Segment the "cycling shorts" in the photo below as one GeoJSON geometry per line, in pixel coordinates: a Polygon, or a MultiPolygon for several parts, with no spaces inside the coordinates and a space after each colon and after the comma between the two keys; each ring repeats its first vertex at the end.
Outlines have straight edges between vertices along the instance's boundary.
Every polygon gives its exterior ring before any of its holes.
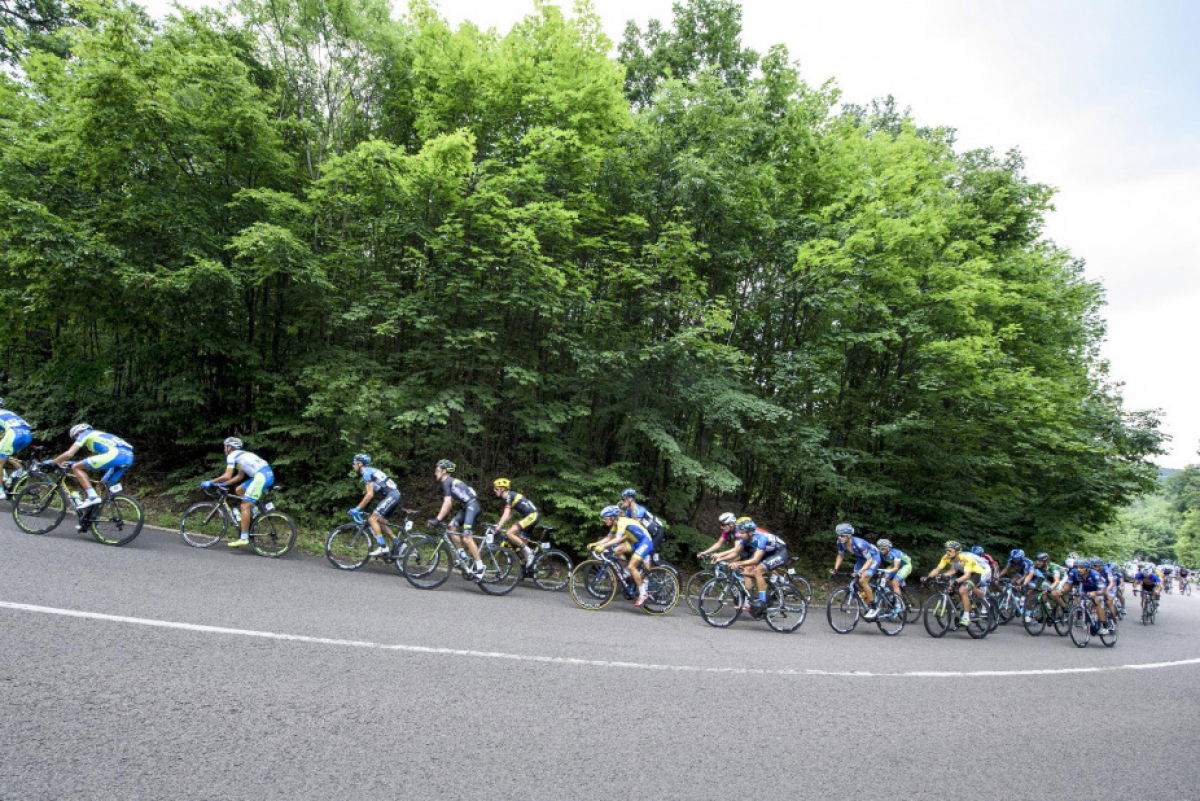
{"type": "Polygon", "coordinates": [[[889,572],[889,580],[892,578],[899,578],[903,587],[904,581],[911,573],[912,569],[912,564],[910,563],[902,565],[899,570],[889,572]]]}
{"type": "Polygon", "coordinates": [[[389,519],[391,515],[399,505],[401,501],[401,493],[397,490],[392,490],[379,501],[372,513],[384,519],[389,519]]]}
{"type": "Polygon", "coordinates": [[[768,571],[775,570],[783,566],[789,558],[788,550],[784,545],[777,548],[773,553],[765,554],[760,564],[768,571]]]}
{"type": "Polygon", "coordinates": [[[526,516],[515,522],[520,531],[526,531],[536,524],[540,517],[540,512],[535,512],[526,516]]]}
{"type": "Polygon", "coordinates": [[[653,540],[648,533],[646,534],[638,535],[637,539],[631,545],[633,557],[640,558],[645,561],[648,556],[654,552],[654,545],[653,540]]]}
{"type": "Polygon", "coordinates": [[[452,520],[452,525],[459,530],[465,533],[472,530],[474,522],[483,509],[478,499],[473,499],[459,510],[452,520]]]}
{"type": "Polygon", "coordinates": [[[274,485],[274,477],[272,469],[268,467],[260,470],[240,485],[242,492],[242,498],[247,501],[256,502],[260,500],[267,489],[274,485]]]}
{"type": "Polygon", "coordinates": [[[0,459],[6,459],[19,452],[31,443],[32,438],[30,429],[22,427],[5,428],[5,433],[0,439],[0,459]]]}
{"type": "Polygon", "coordinates": [[[877,565],[869,570],[864,570],[864,566],[868,563],[868,559],[864,557],[860,557],[857,561],[853,570],[862,574],[868,577],[873,577],[875,573],[878,569],[878,565],[877,565]]]}
{"type": "Polygon", "coordinates": [[[107,469],[101,478],[103,482],[110,484],[117,482],[133,463],[134,459],[133,451],[119,446],[101,454],[95,454],[81,461],[83,465],[93,470],[107,469]]]}

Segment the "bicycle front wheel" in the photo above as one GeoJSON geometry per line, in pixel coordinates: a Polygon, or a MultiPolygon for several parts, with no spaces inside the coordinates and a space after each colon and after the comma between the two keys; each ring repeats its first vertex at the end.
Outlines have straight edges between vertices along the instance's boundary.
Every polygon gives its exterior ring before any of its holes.
{"type": "Polygon", "coordinates": [[[741,596],[734,582],[724,577],[710,579],[700,590],[697,603],[699,613],[706,623],[715,627],[729,627],[741,615],[741,596]]]}
{"type": "Polygon", "coordinates": [[[1077,604],[1070,612],[1070,636],[1073,643],[1078,647],[1082,648],[1087,646],[1091,637],[1091,618],[1084,607],[1077,604]]]}
{"type": "Polygon", "coordinates": [[[120,494],[110,497],[95,513],[89,525],[89,531],[95,539],[103,544],[115,546],[125,546],[139,535],[144,523],[144,514],[139,502],[134,498],[120,494]]]}
{"type": "Polygon", "coordinates": [[[700,571],[690,576],[685,584],[683,592],[686,604],[694,615],[699,613],[699,603],[700,593],[705,584],[714,578],[715,574],[711,571],[700,571]]]}
{"type": "Polygon", "coordinates": [[[67,500],[65,492],[57,483],[46,481],[32,481],[13,500],[12,513],[14,521],[19,528],[28,533],[40,535],[51,531],[61,523],[67,511],[67,500]]]}
{"type": "Polygon", "coordinates": [[[641,607],[644,612],[654,615],[661,615],[669,612],[676,606],[679,596],[679,585],[676,573],[668,567],[650,567],[645,574],[647,599],[641,607]]]}
{"type": "Polygon", "coordinates": [[[1023,625],[1028,634],[1032,636],[1038,636],[1043,632],[1046,626],[1045,615],[1045,606],[1040,602],[1033,607],[1033,609],[1023,617],[1023,625]]]}
{"type": "Polygon", "coordinates": [[[569,595],[578,607],[589,610],[600,610],[611,602],[616,594],[617,580],[611,568],[603,561],[591,559],[580,563],[572,570],[568,584],[569,595]]]}
{"type": "Polygon", "coordinates": [[[343,570],[356,570],[364,566],[369,560],[373,542],[369,528],[353,523],[346,523],[334,529],[326,540],[325,553],[328,561],[335,567],[343,570]]]}
{"type": "Polygon", "coordinates": [[[928,634],[935,638],[941,638],[948,632],[954,622],[955,606],[949,596],[943,592],[938,592],[928,597],[924,603],[922,613],[924,626],[928,634]]]}
{"type": "Polygon", "coordinates": [[[533,566],[533,580],[536,586],[545,591],[560,591],[565,588],[569,580],[572,569],[572,562],[566,553],[556,549],[552,549],[540,552],[533,566]]]}
{"type": "Polygon", "coordinates": [[[848,587],[842,587],[831,594],[827,602],[827,617],[829,624],[834,631],[840,634],[849,633],[855,628],[862,613],[857,599],[848,587]]]}
{"type": "Polygon", "coordinates": [[[776,587],[772,592],[770,601],[764,613],[768,624],[773,630],[783,633],[791,633],[800,627],[805,620],[808,606],[801,589],[791,584],[776,587]]]}
{"type": "Polygon", "coordinates": [[[294,545],[297,535],[295,524],[289,516],[281,512],[274,511],[260,516],[253,520],[250,527],[250,540],[252,549],[260,555],[273,558],[285,555],[294,545]]]}
{"type": "Polygon", "coordinates": [[[920,620],[922,612],[922,605],[919,600],[917,595],[907,588],[902,591],[901,598],[905,606],[905,620],[906,624],[914,624],[920,620]]]}
{"type": "Polygon", "coordinates": [[[810,582],[804,577],[796,573],[791,573],[786,576],[789,583],[796,588],[805,601],[805,607],[812,603],[813,591],[810,582]]]}
{"type": "Polygon", "coordinates": [[[484,575],[477,583],[481,590],[491,595],[503,595],[512,591],[521,579],[521,570],[520,561],[515,552],[508,548],[498,548],[488,552],[484,552],[480,554],[484,565],[484,575]]]}
{"type": "Polygon", "coordinates": [[[876,593],[876,605],[878,612],[875,621],[878,629],[887,636],[896,636],[904,629],[906,621],[906,612],[903,600],[890,591],[882,591],[876,593]]]}
{"type": "Polygon", "coordinates": [[[453,555],[440,538],[436,538],[425,535],[412,535],[406,541],[406,551],[403,558],[402,574],[415,588],[427,590],[436,588],[441,585],[449,578],[454,562],[453,555]]]}
{"type": "Polygon", "coordinates": [[[189,507],[181,516],[179,527],[181,538],[190,546],[201,548],[211,547],[222,539],[231,527],[231,523],[217,502],[201,502],[189,507]]]}

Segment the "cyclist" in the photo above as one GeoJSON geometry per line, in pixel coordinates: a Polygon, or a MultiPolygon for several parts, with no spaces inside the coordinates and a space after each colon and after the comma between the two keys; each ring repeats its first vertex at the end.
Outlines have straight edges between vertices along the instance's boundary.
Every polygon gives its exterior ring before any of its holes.
{"type": "Polygon", "coordinates": [[[712,545],[697,554],[697,557],[702,559],[732,546],[735,542],[735,529],[737,520],[734,514],[725,511],[718,518],[720,531],[717,538],[712,545]]]}
{"type": "Polygon", "coordinates": [[[990,569],[993,577],[997,576],[1000,572],[1000,568],[999,564],[995,558],[985,551],[983,547],[979,545],[975,545],[970,548],[970,552],[974,555],[980,557],[987,565],[990,569]]]}
{"type": "Polygon", "coordinates": [[[380,556],[388,551],[388,545],[383,532],[386,521],[399,506],[402,496],[394,480],[381,470],[371,466],[371,457],[363,452],[353,455],[352,469],[361,476],[366,487],[363,497],[357,505],[349,510],[350,517],[358,523],[364,509],[377,495],[381,498],[367,520],[376,540],[376,547],[370,552],[369,556],[380,556]]]}
{"type": "Polygon", "coordinates": [[[752,594],[751,581],[757,591],[757,600],[748,611],[755,617],[760,617],[767,604],[767,573],[781,567],[788,560],[788,551],[786,543],[779,537],[764,529],[757,526],[753,520],[746,520],[737,524],[736,537],[740,542],[744,559],[731,563],[730,568],[735,569],[741,568],[747,592],[752,594]]]}
{"type": "Polygon", "coordinates": [[[901,599],[903,589],[906,585],[906,579],[913,569],[911,557],[899,549],[894,547],[889,539],[884,538],[877,541],[876,545],[881,557],[882,570],[886,572],[886,579],[897,599],[901,599]]]}
{"type": "Polygon", "coordinates": [[[837,554],[831,575],[836,574],[842,563],[845,554],[848,550],[857,558],[852,574],[857,578],[860,590],[869,607],[863,618],[871,621],[878,615],[873,589],[869,583],[881,562],[880,552],[869,541],[856,536],[853,526],[847,523],[840,523],[834,528],[837,539],[837,554]]]}
{"type": "Polygon", "coordinates": [[[1182,594],[1185,590],[1186,586],[1188,582],[1191,571],[1187,567],[1180,565],[1178,572],[1179,589],[1182,594]]]}
{"type": "Polygon", "coordinates": [[[634,519],[623,515],[621,507],[614,505],[610,505],[603,508],[600,513],[601,520],[608,528],[606,535],[600,540],[589,545],[588,550],[601,551],[611,547],[617,555],[628,556],[628,568],[638,592],[634,605],[639,608],[647,601],[648,594],[645,576],[641,566],[655,550],[653,540],[647,529],[634,519]]]}
{"type": "MultiPolygon", "coordinates": [[[[25,420],[4,407],[4,400],[0,397],[0,469],[10,463],[15,469],[21,466],[12,458],[32,442],[31,427],[25,420]]],[[[5,497],[4,487],[0,485],[0,499],[5,497]]]]}
{"type": "Polygon", "coordinates": [[[249,545],[249,531],[253,510],[253,504],[257,503],[274,483],[275,479],[271,466],[259,456],[244,449],[244,442],[239,437],[228,437],[223,442],[226,464],[225,471],[218,477],[200,482],[200,486],[206,489],[215,485],[226,489],[235,484],[239,485],[232,492],[241,498],[240,511],[237,517],[241,538],[227,542],[228,547],[244,547],[249,545]]]}
{"type": "MultiPolygon", "coordinates": [[[[1050,561],[1049,553],[1042,552],[1035,555],[1034,566],[1038,580],[1038,589],[1044,592],[1048,592],[1052,602],[1065,613],[1066,607],[1061,598],[1061,586],[1065,578],[1066,571],[1064,567],[1050,561]]],[[[1026,616],[1029,620],[1031,609],[1027,602],[1026,609],[1026,616]]]]}
{"type": "MultiPolygon", "coordinates": [[[[1122,607],[1125,603],[1125,586],[1128,582],[1123,569],[1116,562],[1107,562],[1106,566],[1110,572],[1113,578],[1113,583],[1111,597],[1113,604],[1118,598],[1122,607]]],[[[1114,615],[1118,614],[1114,605],[1113,611],[1114,615]]]]}
{"type": "Polygon", "coordinates": [[[505,533],[505,537],[515,546],[519,547],[525,558],[524,569],[527,576],[532,566],[535,554],[527,537],[523,536],[523,532],[528,530],[536,524],[540,518],[540,514],[533,502],[523,495],[511,489],[511,481],[506,478],[496,478],[493,483],[493,489],[496,496],[504,500],[505,505],[497,526],[502,530],[514,511],[520,516],[505,533]]]}
{"type": "Polygon", "coordinates": [[[1075,567],[1068,572],[1068,583],[1081,594],[1093,600],[1093,605],[1102,628],[1109,630],[1115,629],[1115,623],[1111,623],[1108,618],[1106,598],[1107,590],[1107,580],[1096,568],[1102,563],[1097,559],[1085,559],[1077,559],[1075,567]]]}
{"type": "Polygon", "coordinates": [[[1169,565],[1160,565],[1161,576],[1163,581],[1163,586],[1167,593],[1172,592],[1172,584],[1173,568],[1169,565]]]}
{"type": "Polygon", "coordinates": [[[476,543],[472,535],[474,523],[482,509],[475,490],[467,484],[451,475],[456,471],[456,464],[443,458],[435,464],[435,477],[440,484],[443,494],[443,503],[435,519],[428,521],[432,525],[438,525],[449,513],[455,500],[462,506],[449,523],[448,530],[452,542],[457,549],[460,557],[465,559],[464,547],[473,559],[476,578],[484,574],[484,566],[476,543]]]}
{"type": "Polygon", "coordinates": [[[972,594],[982,599],[985,597],[985,590],[992,577],[991,569],[983,558],[973,553],[964,551],[960,542],[952,540],[945,543],[945,554],[934,569],[926,576],[926,580],[934,577],[947,568],[961,572],[961,576],[954,581],[963,605],[963,611],[959,623],[964,626],[969,625],[972,608],[972,594]],[[978,585],[973,577],[978,575],[978,585]]]}
{"type": "Polygon", "coordinates": [[[1028,620],[1034,601],[1033,597],[1037,587],[1033,582],[1037,574],[1033,561],[1027,558],[1023,549],[1013,549],[1004,568],[999,571],[996,578],[1002,578],[1011,569],[1014,574],[1013,581],[1023,599],[1023,607],[1024,615],[1028,620]]]}
{"type": "Polygon", "coordinates": [[[95,430],[88,423],[78,423],[71,428],[69,434],[74,441],[70,448],[51,461],[64,464],[83,448],[87,448],[93,455],[73,463],[69,468],[86,495],[85,499],[76,506],[82,508],[100,504],[101,500],[88,477],[87,469],[97,470],[107,468],[100,480],[107,485],[115,484],[134,462],[133,447],[123,439],[115,435],[95,430]]]}
{"type": "Polygon", "coordinates": [[[623,511],[623,515],[634,519],[649,532],[655,546],[654,559],[657,560],[662,548],[665,532],[665,528],[662,522],[645,507],[636,501],[637,491],[631,487],[622,491],[618,504],[623,511]]]}
{"type": "Polygon", "coordinates": [[[1135,589],[1133,593],[1137,594],[1140,587],[1142,598],[1142,606],[1144,610],[1148,598],[1161,598],[1162,579],[1154,570],[1151,564],[1147,563],[1142,565],[1139,571],[1134,577],[1135,589]]]}

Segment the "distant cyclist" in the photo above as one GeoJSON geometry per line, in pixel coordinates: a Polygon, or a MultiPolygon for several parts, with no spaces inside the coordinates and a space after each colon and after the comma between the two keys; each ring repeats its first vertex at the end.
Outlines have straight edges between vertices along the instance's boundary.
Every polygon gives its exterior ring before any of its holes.
{"type": "Polygon", "coordinates": [[[1028,559],[1022,549],[1014,549],[1010,552],[1006,565],[997,573],[997,578],[1002,578],[1011,570],[1013,574],[1011,581],[1023,599],[1023,608],[1026,620],[1030,618],[1030,611],[1033,607],[1036,588],[1034,580],[1038,575],[1033,560],[1028,559]]]}
{"type": "Polygon", "coordinates": [[[1110,620],[1108,614],[1107,594],[1108,581],[1097,568],[1102,563],[1097,559],[1080,558],[1076,560],[1075,567],[1068,571],[1068,583],[1082,595],[1092,599],[1093,603],[1101,628],[1108,630],[1115,629],[1115,622],[1110,620]]]}
{"type": "Polygon", "coordinates": [[[1000,572],[1000,566],[997,560],[980,545],[974,545],[969,549],[970,553],[982,559],[989,568],[991,572],[991,577],[996,577],[1000,572]]]}
{"type": "Polygon", "coordinates": [[[654,543],[656,559],[660,555],[665,538],[665,528],[661,520],[644,506],[637,502],[637,491],[631,487],[622,491],[618,504],[624,516],[632,518],[648,531],[654,543]]]}
{"type": "MultiPolygon", "coordinates": [[[[4,400],[0,397],[0,468],[9,463],[15,468],[20,465],[12,458],[32,442],[32,433],[31,426],[23,419],[10,410],[4,408],[4,400]]],[[[0,486],[0,498],[4,498],[4,489],[0,486]]]]}
{"type": "Polygon", "coordinates": [[[645,574],[641,567],[654,552],[654,542],[646,528],[632,518],[623,515],[620,506],[608,505],[601,510],[600,517],[608,530],[601,540],[589,544],[588,549],[594,551],[602,551],[611,547],[617,555],[628,556],[628,568],[638,592],[634,605],[640,608],[648,599],[648,591],[645,574]]]}
{"type": "Polygon", "coordinates": [[[900,599],[906,583],[906,578],[910,575],[913,568],[911,557],[893,545],[889,539],[884,538],[877,541],[876,546],[881,556],[881,571],[885,572],[887,581],[896,598],[900,599]]]}
{"type": "Polygon", "coordinates": [[[71,472],[87,496],[77,507],[82,508],[98,504],[101,500],[88,477],[88,470],[106,470],[100,480],[109,486],[116,483],[134,462],[134,453],[131,445],[119,436],[95,430],[86,423],[79,423],[70,428],[70,435],[74,442],[70,448],[51,461],[63,465],[85,447],[93,454],[71,465],[71,472]]]}
{"type": "Polygon", "coordinates": [[[967,626],[970,622],[970,613],[973,607],[972,595],[984,600],[986,588],[992,577],[991,568],[983,558],[973,553],[964,551],[960,542],[952,540],[945,543],[945,554],[936,567],[925,578],[933,578],[947,568],[962,573],[954,582],[963,605],[963,612],[959,621],[960,625],[967,626]]]}
{"type": "Polygon", "coordinates": [[[540,518],[540,514],[535,504],[527,497],[511,488],[511,481],[507,478],[496,478],[493,483],[493,490],[496,496],[504,501],[504,509],[498,522],[498,528],[502,530],[510,518],[517,518],[504,534],[506,539],[521,550],[524,557],[524,569],[527,576],[531,569],[535,555],[529,539],[524,533],[537,524],[540,518]]]}
{"type": "Polygon", "coordinates": [[[394,480],[378,468],[371,466],[372,459],[369,454],[360,453],[353,455],[352,468],[361,476],[366,487],[363,497],[357,505],[349,510],[349,515],[359,523],[362,512],[378,496],[379,501],[366,521],[376,537],[376,547],[370,551],[370,556],[380,556],[388,551],[388,545],[382,529],[393,512],[399,507],[402,496],[394,480]]]}
{"type": "Polygon", "coordinates": [[[872,621],[879,614],[875,602],[874,592],[870,582],[881,562],[880,552],[869,541],[855,535],[855,529],[848,522],[836,525],[837,554],[831,575],[836,573],[840,567],[846,553],[850,553],[857,559],[852,573],[857,579],[860,590],[869,607],[863,618],[872,621]]]}
{"type": "Polygon", "coordinates": [[[778,536],[760,527],[752,520],[746,520],[737,524],[736,538],[741,542],[743,559],[730,563],[731,570],[741,568],[747,590],[752,592],[751,581],[757,591],[757,601],[751,605],[750,611],[753,616],[760,616],[767,605],[767,574],[785,564],[788,559],[788,551],[786,543],[778,536]]]}
{"type": "Polygon", "coordinates": [[[737,520],[733,513],[725,512],[718,517],[718,523],[720,528],[717,539],[706,549],[697,553],[697,557],[704,558],[731,547],[735,544],[735,529],[737,520]]]}
{"type": "Polygon", "coordinates": [[[249,545],[249,529],[253,514],[253,504],[259,502],[275,481],[272,468],[264,459],[245,449],[243,441],[237,437],[228,437],[222,442],[227,464],[225,470],[219,477],[200,482],[203,489],[216,485],[226,489],[235,484],[239,485],[232,492],[241,498],[238,518],[240,538],[227,543],[228,547],[244,547],[249,545]]]}
{"type": "Polygon", "coordinates": [[[449,460],[441,459],[435,466],[435,476],[440,485],[443,496],[443,503],[435,519],[431,520],[431,524],[439,524],[450,512],[453,504],[456,500],[461,506],[448,525],[448,532],[452,542],[458,550],[460,557],[465,556],[464,549],[473,559],[476,578],[483,577],[484,567],[477,544],[473,537],[473,525],[482,509],[475,490],[467,484],[453,476],[457,466],[449,460]]]}
{"type": "Polygon", "coordinates": [[[1147,563],[1142,565],[1138,573],[1134,575],[1135,595],[1140,588],[1142,596],[1142,606],[1145,607],[1148,598],[1161,598],[1162,579],[1153,568],[1151,564],[1147,563]]]}
{"type": "MultiPolygon", "coordinates": [[[[1065,613],[1066,607],[1061,597],[1061,586],[1066,576],[1066,571],[1063,566],[1051,561],[1048,553],[1040,552],[1035,557],[1034,564],[1038,579],[1038,589],[1046,593],[1054,605],[1065,613]]],[[[1032,623],[1032,610],[1027,602],[1026,609],[1026,619],[1032,623]]]]}

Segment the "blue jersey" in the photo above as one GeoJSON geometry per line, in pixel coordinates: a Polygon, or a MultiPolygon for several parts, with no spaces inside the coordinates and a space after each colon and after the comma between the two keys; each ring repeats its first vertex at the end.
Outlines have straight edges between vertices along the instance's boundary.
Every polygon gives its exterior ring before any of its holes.
{"type": "Polygon", "coordinates": [[[4,429],[31,429],[30,425],[24,420],[14,413],[6,409],[0,408],[0,426],[4,429]]]}
{"type": "MultiPolygon", "coordinates": [[[[868,541],[860,537],[854,536],[850,542],[849,550],[858,560],[865,560],[869,559],[873,560],[877,565],[881,563],[881,557],[877,548],[868,541]]],[[[846,553],[847,549],[839,539],[838,544],[838,554],[846,553]]]]}
{"type": "Polygon", "coordinates": [[[387,474],[377,468],[365,466],[361,473],[364,484],[370,484],[373,488],[375,493],[381,495],[386,495],[399,490],[394,480],[387,476],[387,474]]]}
{"type": "Polygon", "coordinates": [[[889,550],[885,557],[881,552],[881,559],[887,563],[883,566],[890,570],[896,559],[900,560],[900,567],[897,569],[902,569],[906,566],[911,564],[911,557],[899,549],[893,546],[889,550]]]}
{"type": "Polygon", "coordinates": [[[1032,561],[1025,557],[1017,560],[1010,560],[1007,565],[1010,572],[1015,572],[1016,575],[1023,577],[1035,569],[1032,561]]]}
{"type": "Polygon", "coordinates": [[[75,441],[75,444],[85,447],[99,455],[105,454],[112,450],[124,450],[132,452],[132,445],[115,435],[91,429],[82,433],[75,441]]]}
{"type": "Polygon", "coordinates": [[[769,554],[773,553],[781,547],[785,546],[780,538],[762,528],[757,528],[753,534],[743,542],[743,546],[751,557],[758,550],[762,550],[765,554],[769,554]]]}
{"type": "Polygon", "coordinates": [[[1102,589],[1106,583],[1102,579],[1095,571],[1090,570],[1082,571],[1078,568],[1073,568],[1068,573],[1068,581],[1071,585],[1076,586],[1087,592],[1093,592],[1102,589]]]}
{"type": "Polygon", "coordinates": [[[640,522],[647,526],[652,525],[657,522],[657,518],[647,509],[635,501],[630,503],[630,508],[623,511],[623,516],[631,518],[640,522]]]}
{"type": "Polygon", "coordinates": [[[1148,572],[1138,572],[1135,577],[1135,581],[1140,582],[1144,585],[1152,585],[1161,583],[1160,577],[1152,571],[1148,572]]]}

